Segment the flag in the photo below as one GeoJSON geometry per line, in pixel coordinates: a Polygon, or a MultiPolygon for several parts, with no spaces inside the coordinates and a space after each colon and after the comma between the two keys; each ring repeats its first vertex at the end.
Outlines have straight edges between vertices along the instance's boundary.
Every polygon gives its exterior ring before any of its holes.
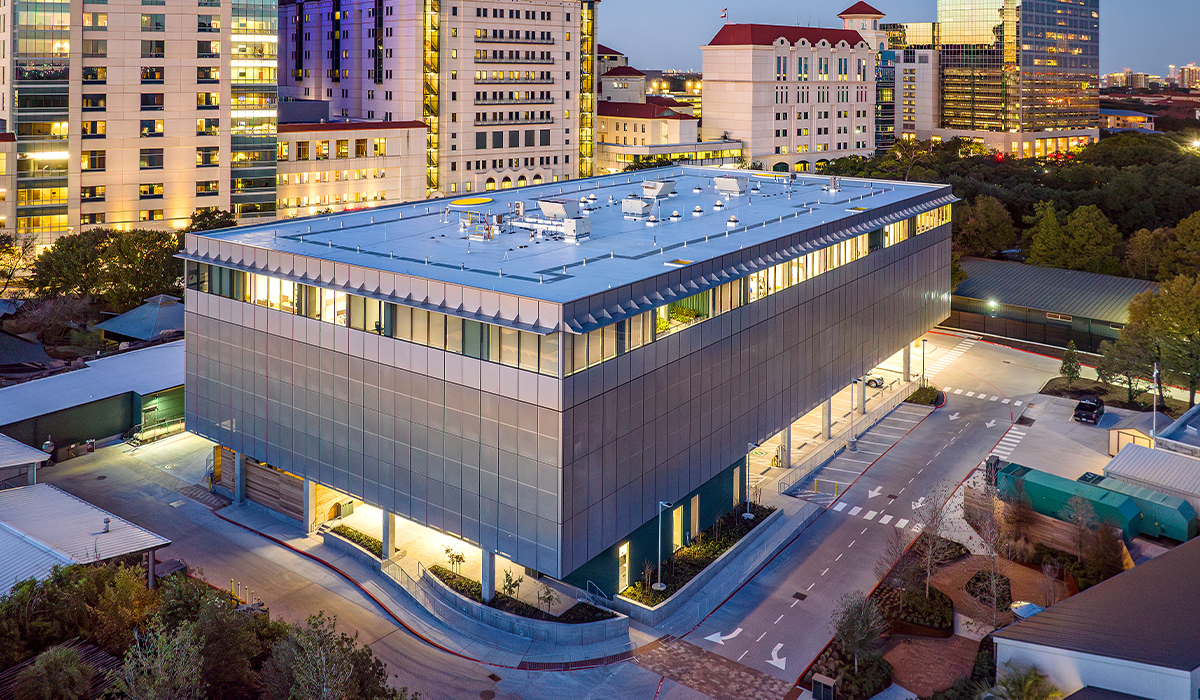
{"type": "Polygon", "coordinates": [[[721,19],[727,19],[728,8],[723,8],[721,12],[721,19]]]}

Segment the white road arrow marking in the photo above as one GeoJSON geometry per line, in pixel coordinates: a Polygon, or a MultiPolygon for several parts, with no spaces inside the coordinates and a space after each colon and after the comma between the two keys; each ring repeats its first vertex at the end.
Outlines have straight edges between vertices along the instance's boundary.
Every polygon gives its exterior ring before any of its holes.
{"type": "Polygon", "coordinates": [[[955,412],[949,416],[949,420],[952,421],[958,420],[960,416],[960,412],[955,412]]]}
{"type": "Polygon", "coordinates": [[[881,495],[882,487],[876,487],[868,492],[869,498],[874,498],[881,495]]]}
{"type": "Polygon", "coordinates": [[[706,637],[704,639],[723,645],[726,640],[737,637],[743,630],[739,627],[732,633],[728,635],[723,635],[719,632],[713,634],[706,637]]]}
{"type": "Polygon", "coordinates": [[[912,503],[912,509],[917,510],[925,506],[925,497],[923,496],[917,501],[912,503]]]}
{"type": "Polygon", "coordinates": [[[990,428],[995,426],[996,422],[995,420],[990,420],[985,424],[987,428],[990,428]]]}
{"type": "Polygon", "coordinates": [[[786,657],[781,658],[777,655],[783,646],[783,643],[777,643],[772,651],[770,659],[766,660],[766,662],[775,666],[782,670],[786,670],[786,657]]]}

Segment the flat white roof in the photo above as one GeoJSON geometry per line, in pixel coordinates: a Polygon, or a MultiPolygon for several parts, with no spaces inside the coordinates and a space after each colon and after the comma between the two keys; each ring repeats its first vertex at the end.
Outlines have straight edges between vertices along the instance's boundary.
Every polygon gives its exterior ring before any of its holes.
{"type": "MultiPolygon", "coordinates": [[[[827,192],[831,177],[685,166],[629,172],[564,182],[467,194],[457,198],[378,207],[323,216],[273,222],[197,233],[197,237],[508,293],[560,304],[800,233],[831,227],[863,233],[955,201],[949,185],[842,178],[840,191],[827,192]],[[590,238],[575,245],[555,236],[535,237],[519,223],[546,215],[542,202],[566,199],[575,203],[591,228],[590,238]],[[623,203],[632,195],[644,195],[643,183],[672,181],[675,194],[657,199],[651,210],[658,223],[626,216],[623,203]],[[486,241],[469,240],[470,223],[502,213],[513,228],[486,241]],[[716,186],[716,178],[744,179],[745,193],[729,197],[716,186]],[[515,216],[519,204],[527,215],[515,216]]],[[[835,242],[813,232],[804,253],[835,242]]]]}
{"type": "Polygon", "coordinates": [[[183,340],[173,342],[89,361],[86,368],[62,373],[0,389],[0,427],[31,418],[127,393],[131,391],[143,396],[185,384],[185,349],[183,340]]]}
{"type": "Polygon", "coordinates": [[[86,564],[167,546],[170,541],[48,484],[36,485],[0,490],[0,577],[0,589],[7,590],[17,581],[44,577],[54,565],[86,564]],[[105,518],[109,519],[108,532],[104,532],[105,518]]]}
{"type": "MultiPolygon", "coordinates": [[[[4,434],[0,434],[0,468],[27,465],[48,460],[50,455],[37,449],[24,444],[4,434]]],[[[5,551],[0,546],[0,552],[5,551]]]]}

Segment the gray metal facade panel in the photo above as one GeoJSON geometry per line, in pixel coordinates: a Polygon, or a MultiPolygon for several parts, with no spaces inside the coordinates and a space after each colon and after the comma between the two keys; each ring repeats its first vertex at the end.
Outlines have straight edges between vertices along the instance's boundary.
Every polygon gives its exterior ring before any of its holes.
{"type": "Polygon", "coordinates": [[[968,258],[963,258],[959,263],[968,277],[954,292],[955,296],[986,301],[994,300],[1001,304],[1063,314],[1112,323],[1126,323],[1128,319],[1128,306],[1133,297],[1145,291],[1157,289],[1158,285],[1152,282],[1085,272],[1047,268],[1013,262],[968,258]]]}
{"type": "Polygon", "coordinates": [[[944,319],[949,311],[949,226],[931,231],[689,329],[630,353],[631,365],[642,364],[642,371],[615,385],[595,381],[601,367],[565,379],[564,430],[570,425],[571,440],[563,440],[564,513],[563,570],[570,573],[656,515],[657,500],[678,500],[745,455],[745,444],[764,440],[887,357],[944,319]]]}

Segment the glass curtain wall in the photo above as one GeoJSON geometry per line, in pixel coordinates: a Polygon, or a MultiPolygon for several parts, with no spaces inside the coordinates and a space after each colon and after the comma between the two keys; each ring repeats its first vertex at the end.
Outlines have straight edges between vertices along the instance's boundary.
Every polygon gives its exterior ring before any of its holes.
{"type": "Polygon", "coordinates": [[[231,47],[229,61],[231,76],[231,97],[230,114],[231,128],[230,185],[232,210],[239,219],[274,218],[276,204],[277,48],[277,0],[235,0],[232,7],[231,47]]]}
{"type": "MultiPolygon", "coordinates": [[[[35,236],[39,243],[49,243],[56,236],[66,233],[69,225],[67,199],[69,166],[71,159],[68,143],[70,88],[70,2],[50,2],[43,0],[17,0],[14,4],[13,88],[11,93],[0,96],[2,100],[14,100],[13,112],[19,137],[17,145],[17,234],[35,236]]],[[[106,40],[94,40],[97,52],[106,48],[106,40]]],[[[103,163],[103,158],[98,156],[88,162],[103,163]]],[[[1,124],[0,129],[10,131],[8,124],[1,124]]]]}

